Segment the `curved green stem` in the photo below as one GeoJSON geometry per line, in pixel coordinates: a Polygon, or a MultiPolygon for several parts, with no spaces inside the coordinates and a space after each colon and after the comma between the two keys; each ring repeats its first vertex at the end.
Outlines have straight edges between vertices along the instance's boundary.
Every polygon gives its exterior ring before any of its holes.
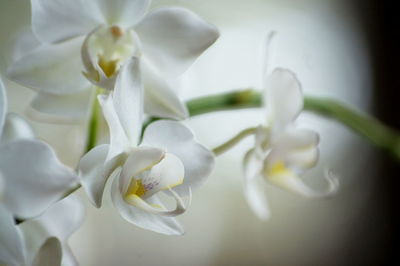
{"type": "MultiPolygon", "coordinates": [[[[385,125],[377,119],[362,113],[335,100],[313,97],[305,97],[304,102],[304,109],[323,116],[333,119],[341,123],[365,138],[376,146],[390,153],[400,161],[400,136],[399,132],[385,125]]],[[[194,116],[210,112],[262,107],[261,94],[255,90],[247,89],[248,90],[235,91],[194,99],[187,102],[187,106],[189,110],[190,116],[194,116]]]]}
{"type": "Polygon", "coordinates": [[[99,125],[99,121],[101,113],[100,105],[97,99],[97,94],[101,93],[101,89],[97,89],[93,99],[91,111],[91,115],[88,124],[87,135],[86,146],[84,152],[86,153],[92,149],[93,148],[94,148],[97,142],[97,133],[99,125]]]}
{"type": "Polygon", "coordinates": [[[257,128],[253,127],[254,128],[247,128],[240,132],[231,139],[215,148],[212,150],[215,155],[217,156],[222,154],[230,149],[237,144],[242,140],[248,136],[254,134],[257,128]]]}

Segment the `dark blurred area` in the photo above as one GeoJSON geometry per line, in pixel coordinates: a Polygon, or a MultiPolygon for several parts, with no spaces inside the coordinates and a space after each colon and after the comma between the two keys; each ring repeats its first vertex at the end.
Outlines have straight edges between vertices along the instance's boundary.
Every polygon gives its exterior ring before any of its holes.
{"type": "MultiPolygon", "coordinates": [[[[374,76],[374,88],[372,96],[373,114],[383,122],[400,131],[400,33],[399,12],[397,6],[398,1],[359,0],[355,2],[364,26],[370,46],[370,50],[372,57],[372,64],[374,76]]],[[[379,170],[376,175],[376,180],[371,202],[372,206],[360,218],[360,225],[367,223],[374,223],[376,231],[371,233],[376,237],[364,237],[372,232],[363,232],[355,227],[359,232],[350,243],[349,258],[354,258],[356,264],[350,265],[400,265],[399,243],[397,230],[398,196],[398,187],[400,175],[400,164],[387,153],[380,151],[376,157],[379,170]],[[374,211],[376,207],[380,211],[374,211]]],[[[364,170],[368,172],[368,165],[364,170]]]]}

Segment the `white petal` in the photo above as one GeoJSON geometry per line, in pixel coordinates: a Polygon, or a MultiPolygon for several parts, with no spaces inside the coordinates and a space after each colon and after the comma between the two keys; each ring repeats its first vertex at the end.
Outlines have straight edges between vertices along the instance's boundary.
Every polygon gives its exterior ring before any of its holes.
{"type": "Polygon", "coordinates": [[[109,128],[110,142],[109,152],[106,161],[107,161],[131,148],[129,140],[125,133],[115,109],[113,102],[112,95],[110,94],[108,95],[99,95],[98,100],[101,106],[104,117],[107,122],[109,128]]]}
{"type": "Polygon", "coordinates": [[[28,122],[23,118],[19,115],[14,113],[8,113],[6,117],[6,120],[4,126],[3,134],[1,137],[0,143],[6,143],[14,140],[21,139],[33,139],[35,138],[35,134],[32,128],[28,122]]]}
{"type": "Polygon", "coordinates": [[[77,184],[77,176],[68,168],[60,163],[51,147],[43,142],[31,140],[19,140],[1,145],[0,150],[0,168],[6,180],[7,186],[4,196],[4,205],[17,216],[23,218],[36,216],[41,213],[46,209],[54,202],[62,197],[62,195],[77,184]]]}
{"type": "Polygon", "coordinates": [[[281,174],[275,175],[267,176],[267,180],[271,183],[281,188],[293,193],[298,194],[305,197],[312,198],[318,198],[330,196],[334,194],[338,191],[339,185],[338,179],[329,172],[325,173],[324,177],[327,181],[328,186],[326,190],[322,191],[318,191],[311,188],[302,181],[299,176],[292,171],[284,171],[286,172],[281,174]]]}
{"type": "Polygon", "coordinates": [[[286,155],[285,161],[287,162],[288,166],[292,168],[305,169],[314,167],[317,164],[319,156],[319,152],[318,147],[314,146],[313,147],[306,149],[295,151],[292,152],[286,155]]]}
{"type": "Polygon", "coordinates": [[[187,108],[185,103],[179,99],[175,91],[166,79],[157,74],[156,70],[147,63],[143,61],[143,78],[145,89],[145,103],[144,107],[146,113],[152,116],[158,117],[169,118],[179,120],[185,119],[189,116],[187,108]]]}
{"type": "Polygon", "coordinates": [[[272,127],[273,133],[278,134],[288,125],[296,119],[303,107],[303,97],[300,83],[294,73],[287,69],[277,68],[267,78],[264,96],[264,103],[266,104],[267,112],[267,118],[272,127]]]}
{"type": "Polygon", "coordinates": [[[7,98],[5,88],[1,78],[0,76],[0,138],[2,135],[3,127],[5,122],[5,118],[7,111],[7,98]]]}
{"type": "MultiPolygon", "coordinates": [[[[116,177],[113,183],[111,190],[113,203],[118,210],[121,216],[126,220],[131,223],[144,229],[150,230],[156,232],[168,235],[181,235],[184,233],[183,229],[176,219],[171,217],[167,217],[150,213],[133,206],[125,202],[119,189],[120,185],[119,182],[119,178],[116,177]]],[[[148,203],[164,208],[160,201],[158,199],[156,195],[146,200],[148,203]]]]}
{"type": "Polygon", "coordinates": [[[108,156],[109,145],[103,144],[105,145],[100,145],[94,148],[81,158],[78,167],[79,175],[82,186],[85,190],[92,204],[98,208],[102,207],[101,206],[102,199],[105,186],[108,179],[112,173],[118,166],[122,166],[126,157],[123,153],[115,157],[106,162],[107,154],[108,156]]]}
{"type": "Polygon", "coordinates": [[[254,150],[250,150],[245,156],[243,161],[244,175],[244,194],[247,201],[250,207],[255,214],[262,220],[266,220],[270,217],[270,213],[267,200],[266,193],[262,177],[260,173],[262,169],[263,163],[258,157],[254,150]]]}
{"type": "Polygon", "coordinates": [[[63,250],[62,265],[74,265],[74,259],[66,242],[73,232],[75,232],[83,222],[84,214],[84,206],[77,196],[72,195],[54,204],[40,216],[34,219],[28,220],[19,225],[19,226],[23,233],[27,246],[28,257],[32,260],[43,243],[50,237],[56,237],[60,240],[63,250]]]}
{"type": "Polygon", "coordinates": [[[79,92],[65,95],[58,95],[41,92],[37,93],[31,102],[29,107],[26,112],[29,117],[37,121],[50,123],[73,124],[78,123],[88,118],[90,108],[90,104],[94,90],[93,88],[88,88],[79,92]]]}
{"type": "Polygon", "coordinates": [[[60,241],[57,238],[53,237],[49,237],[44,243],[39,250],[34,259],[32,265],[35,266],[57,266],[61,265],[62,254],[62,250],[60,241]]]}
{"type": "Polygon", "coordinates": [[[31,0],[32,14],[32,27],[34,32],[42,42],[57,42],[69,39],[80,35],[84,35],[88,33],[97,26],[106,22],[103,17],[97,5],[96,1],[88,0],[31,0]]]}
{"type": "Polygon", "coordinates": [[[148,194],[146,193],[146,197],[149,197],[159,191],[169,189],[174,187],[183,183],[184,177],[184,168],[183,164],[179,158],[174,155],[170,153],[165,153],[164,158],[157,164],[152,167],[149,174],[149,178],[143,178],[141,182],[145,185],[154,182],[154,184],[151,189],[148,190],[148,194]]]}
{"type": "Polygon", "coordinates": [[[84,90],[89,86],[89,82],[85,78],[82,73],[83,67],[80,57],[80,47],[83,41],[83,38],[75,38],[59,44],[44,44],[31,51],[12,64],[8,70],[8,77],[12,80],[26,87],[31,88],[40,92],[45,92],[55,94],[69,94],[84,90]]]}
{"type": "Polygon", "coordinates": [[[170,76],[176,77],[181,74],[210,46],[218,39],[219,33],[215,26],[208,23],[192,12],[186,9],[178,7],[170,7],[168,8],[161,8],[153,11],[146,16],[135,28],[142,42],[145,56],[162,72],[170,76]]]}
{"type": "Polygon", "coordinates": [[[14,36],[11,38],[10,45],[8,51],[9,51],[8,60],[9,64],[13,63],[15,62],[28,53],[36,48],[41,44],[40,42],[33,33],[31,28],[30,26],[26,26],[14,36]]]}
{"type": "Polygon", "coordinates": [[[141,132],[141,128],[143,120],[143,84],[141,78],[139,58],[134,57],[126,63],[121,69],[117,79],[115,88],[113,92],[113,99],[114,107],[125,133],[129,140],[132,146],[137,146],[141,132]]]}
{"type": "Polygon", "coordinates": [[[151,2],[150,0],[111,0],[113,1],[105,0],[96,0],[97,3],[108,25],[119,25],[125,27],[131,27],[143,18],[151,2]]]}
{"type": "Polygon", "coordinates": [[[319,136],[317,132],[310,130],[306,129],[302,129],[289,127],[280,135],[278,140],[274,144],[288,150],[296,150],[308,148],[312,146],[317,146],[319,142],[319,136]]]}
{"type": "Polygon", "coordinates": [[[21,234],[19,230],[15,225],[14,217],[5,207],[0,204],[0,264],[11,265],[25,265],[25,256],[23,247],[22,238],[21,234]]]}
{"type": "Polygon", "coordinates": [[[138,147],[131,152],[124,165],[121,173],[120,190],[122,194],[125,194],[130,182],[132,177],[137,175],[149,169],[161,161],[165,155],[165,151],[161,149],[152,147],[138,147]]]}
{"type": "Polygon", "coordinates": [[[161,120],[150,124],[146,129],[143,138],[143,145],[145,145],[162,148],[178,157],[182,162],[184,166],[185,175],[183,184],[173,189],[181,196],[186,196],[190,194],[189,189],[194,190],[203,184],[213,169],[215,159],[213,153],[200,144],[195,140],[192,132],[185,126],[178,122],[165,120],[161,120]]]}
{"type": "Polygon", "coordinates": [[[263,58],[262,67],[261,78],[262,76],[261,83],[261,87],[265,87],[265,83],[269,73],[271,65],[271,59],[273,55],[273,50],[272,43],[276,36],[276,32],[275,31],[271,31],[266,37],[265,41],[264,54],[263,58]]]}

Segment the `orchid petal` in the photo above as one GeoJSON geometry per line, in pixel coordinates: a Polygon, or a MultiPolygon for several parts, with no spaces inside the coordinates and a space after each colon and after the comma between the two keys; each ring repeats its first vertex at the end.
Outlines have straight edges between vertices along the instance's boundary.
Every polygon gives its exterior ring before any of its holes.
{"type": "Polygon", "coordinates": [[[23,56],[9,67],[8,72],[8,77],[12,80],[26,87],[31,88],[40,92],[45,92],[53,94],[69,94],[84,90],[89,86],[89,82],[84,77],[81,71],[83,68],[79,53],[83,40],[82,38],[75,38],[59,44],[44,44],[31,51],[23,56]]]}
{"type": "MultiPolygon", "coordinates": [[[[133,202],[138,196],[140,200],[145,199],[150,197],[159,191],[168,190],[182,184],[184,177],[184,168],[182,163],[179,158],[170,153],[166,153],[159,162],[153,166],[149,170],[143,171],[135,175],[131,176],[130,181],[129,187],[125,194],[125,200],[129,202],[131,197],[133,202]]],[[[125,192],[125,190],[121,190],[121,194],[125,192]]]]}
{"type": "Polygon", "coordinates": [[[189,115],[187,108],[184,102],[181,101],[172,87],[166,79],[157,74],[156,70],[150,66],[147,62],[143,62],[143,78],[145,89],[145,93],[144,98],[145,102],[144,107],[146,113],[152,116],[168,118],[179,120],[186,119],[189,115]]]}
{"type": "Polygon", "coordinates": [[[133,150],[125,162],[122,168],[120,186],[121,184],[121,193],[125,194],[126,190],[127,190],[133,176],[135,176],[149,169],[161,161],[165,155],[165,151],[161,149],[152,147],[145,147],[141,146],[133,150]]]}
{"type": "Polygon", "coordinates": [[[314,167],[317,164],[319,156],[319,152],[318,147],[315,146],[310,148],[291,152],[287,154],[285,160],[289,167],[294,168],[306,169],[314,167]]]}
{"type": "Polygon", "coordinates": [[[243,161],[244,175],[244,194],[247,201],[250,207],[255,214],[262,220],[266,220],[270,217],[270,213],[266,196],[265,187],[261,183],[263,180],[261,173],[263,165],[263,161],[259,157],[253,149],[246,153],[243,161]]]}
{"type": "Polygon", "coordinates": [[[186,9],[178,7],[170,7],[157,9],[149,13],[135,28],[143,44],[144,54],[162,73],[172,77],[176,77],[181,74],[210,46],[218,39],[219,33],[215,26],[208,23],[192,12],[186,9]]]}
{"type": "Polygon", "coordinates": [[[48,206],[63,196],[67,191],[75,186],[77,182],[77,178],[73,171],[60,163],[51,147],[43,142],[31,140],[19,140],[1,145],[0,158],[0,168],[6,180],[7,186],[4,196],[3,204],[18,217],[24,218],[38,215],[48,208],[48,206]]]}
{"type": "Polygon", "coordinates": [[[24,236],[26,243],[28,257],[32,260],[37,253],[43,243],[50,237],[54,237],[58,238],[62,246],[62,265],[77,265],[77,264],[66,242],[73,232],[77,230],[83,221],[84,215],[84,206],[77,196],[72,195],[54,204],[40,216],[34,219],[28,220],[21,224],[19,226],[24,236]]]}
{"type": "Polygon", "coordinates": [[[13,113],[8,113],[6,117],[6,121],[5,121],[3,133],[1,137],[0,143],[5,143],[19,139],[33,139],[35,138],[35,134],[31,126],[30,125],[24,118],[17,114],[13,113]]]}
{"type": "Polygon", "coordinates": [[[325,173],[324,178],[326,179],[328,186],[325,191],[317,191],[311,188],[302,181],[299,176],[292,171],[288,170],[276,175],[268,175],[267,180],[271,183],[283,189],[305,197],[312,198],[318,198],[325,197],[333,195],[338,191],[339,185],[338,179],[329,172],[325,173]]]}
{"type": "Polygon", "coordinates": [[[87,119],[89,114],[89,108],[93,92],[90,87],[74,94],[62,95],[56,95],[43,92],[39,92],[32,100],[29,108],[26,112],[28,116],[37,121],[51,123],[74,124],[87,119]]]}
{"type": "Polygon", "coordinates": [[[111,0],[113,1],[105,0],[96,0],[97,4],[99,8],[103,14],[108,25],[119,25],[127,28],[132,26],[141,20],[147,11],[150,5],[151,1],[149,0],[111,0]]]}
{"type": "Polygon", "coordinates": [[[2,135],[3,127],[5,122],[5,118],[7,111],[7,98],[5,88],[1,79],[0,77],[0,138],[2,135]]]}
{"type": "Polygon", "coordinates": [[[13,215],[6,209],[7,208],[0,203],[0,264],[11,265],[26,265],[21,233],[17,227],[16,227],[13,215]]]}
{"type": "Polygon", "coordinates": [[[106,160],[107,161],[116,156],[124,152],[129,148],[130,148],[130,144],[128,138],[125,133],[115,109],[113,102],[112,95],[99,95],[98,100],[101,106],[104,117],[107,122],[109,128],[110,136],[110,142],[109,151],[106,160]]]}
{"type": "Polygon", "coordinates": [[[215,159],[213,153],[200,144],[195,140],[192,132],[185,126],[178,122],[165,120],[161,120],[150,124],[146,129],[143,138],[142,145],[154,146],[162,148],[178,157],[182,162],[184,166],[185,176],[183,184],[174,188],[175,191],[181,196],[185,196],[189,195],[190,191],[195,189],[202,185],[213,169],[215,159]]]}
{"type": "Polygon", "coordinates": [[[49,237],[44,243],[39,250],[34,259],[32,265],[35,266],[42,266],[46,265],[51,266],[57,266],[61,265],[62,254],[62,250],[60,241],[57,238],[53,237],[49,237]]]}
{"type": "Polygon", "coordinates": [[[89,32],[98,25],[106,22],[101,13],[97,5],[97,1],[77,0],[31,0],[32,14],[32,29],[36,36],[43,42],[60,42],[78,36],[87,34],[89,32]]]}
{"type": "Polygon", "coordinates": [[[37,38],[32,32],[32,28],[27,26],[27,27],[23,28],[17,35],[16,34],[10,43],[10,49],[9,54],[11,63],[15,62],[24,56],[31,51],[35,49],[41,45],[40,41],[37,38]]]}
{"type": "Polygon", "coordinates": [[[175,209],[173,210],[167,210],[163,207],[159,206],[154,206],[154,204],[150,204],[137,195],[130,195],[126,197],[125,196],[125,201],[131,205],[132,205],[148,213],[161,216],[168,217],[174,217],[179,215],[185,212],[187,208],[184,203],[182,198],[175,192],[171,189],[170,190],[177,204],[175,209]]]}
{"type": "Polygon", "coordinates": [[[118,76],[113,94],[113,100],[115,111],[118,116],[125,133],[133,147],[137,146],[140,136],[143,117],[143,86],[141,78],[139,59],[134,57],[122,67],[118,76]]]}
{"type": "Polygon", "coordinates": [[[109,145],[103,144],[105,145],[100,145],[94,148],[81,158],[78,167],[79,175],[82,186],[85,190],[92,204],[98,208],[101,208],[102,199],[105,186],[108,179],[114,171],[118,166],[122,165],[125,158],[125,154],[121,154],[106,161],[107,155],[108,155],[109,145]]]}
{"type": "Polygon", "coordinates": [[[271,124],[272,133],[276,135],[280,133],[287,126],[296,119],[303,107],[303,97],[300,83],[294,73],[287,69],[277,68],[267,78],[264,96],[264,103],[266,104],[267,114],[267,118],[271,124]]]}
{"type": "MultiPolygon", "coordinates": [[[[133,224],[144,229],[168,235],[182,235],[184,232],[182,227],[175,218],[158,215],[148,212],[127,203],[124,199],[119,188],[122,185],[119,182],[120,178],[115,178],[111,190],[113,203],[118,210],[120,214],[124,219],[133,224]]],[[[150,205],[157,206],[162,209],[164,208],[162,204],[157,197],[157,194],[152,197],[147,199],[146,202],[150,205]]]]}

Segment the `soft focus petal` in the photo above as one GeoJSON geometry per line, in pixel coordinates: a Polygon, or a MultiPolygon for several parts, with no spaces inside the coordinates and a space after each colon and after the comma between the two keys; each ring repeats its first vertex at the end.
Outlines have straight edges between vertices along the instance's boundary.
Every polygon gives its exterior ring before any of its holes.
{"type": "Polygon", "coordinates": [[[89,0],[31,0],[32,16],[32,27],[34,32],[42,42],[57,42],[62,41],[81,35],[85,35],[98,25],[106,23],[97,5],[97,1],[89,0]]]}
{"type": "Polygon", "coordinates": [[[132,146],[137,146],[141,132],[141,128],[143,120],[143,84],[141,78],[139,58],[134,57],[123,66],[118,76],[113,94],[113,102],[116,114],[119,118],[122,127],[132,146]]]}
{"type": "Polygon", "coordinates": [[[22,28],[22,29],[18,31],[11,37],[6,49],[7,53],[5,56],[8,64],[6,65],[10,65],[15,62],[28,53],[36,48],[42,44],[40,42],[34,34],[33,34],[31,26],[27,26],[22,28]]]}
{"type": "Polygon", "coordinates": [[[275,143],[272,145],[278,146],[282,149],[289,150],[296,150],[309,148],[313,146],[317,146],[319,142],[319,136],[317,132],[310,130],[306,129],[302,129],[289,127],[286,131],[281,134],[278,139],[275,139],[275,143]]]}
{"type": "Polygon", "coordinates": [[[300,83],[294,73],[287,69],[277,68],[267,77],[264,94],[264,104],[266,105],[268,122],[271,124],[273,134],[279,134],[285,127],[296,119],[303,107],[303,97],[300,83]]]}
{"type": "Polygon", "coordinates": [[[165,151],[161,149],[152,147],[139,147],[131,152],[124,165],[121,174],[121,181],[119,182],[121,186],[121,193],[125,194],[130,182],[132,177],[137,175],[142,172],[149,169],[161,161],[165,155],[165,151]]]}
{"type": "Polygon", "coordinates": [[[266,36],[265,43],[262,66],[261,79],[261,85],[262,89],[265,85],[265,82],[271,70],[271,60],[273,53],[273,41],[276,37],[276,33],[277,32],[273,31],[266,36]]]}
{"type": "Polygon", "coordinates": [[[178,7],[171,7],[167,8],[161,8],[153,11],[146,16],[135,28],[142,42],[145,56],[162,72],[169,76],[176,77],[184,72],[198,57],[202,53],[218,39],[219,33],[215,26],[208,23],[192,12],[186,9],[178,7]]]}
{"type": "Polygon", "coordinates": [[[113,102],[112,95],[99,95],[98,98],[100,105],[101,105],[103,114],[109,128],[110,141],[109,152],[106,160],[109,160],[114,157],[130,148],[130,143],[128,138],[125,133],[115,109],[113,102]]]}
{"type": "Polygon", "coordinates": [[[286,156],[285,160],[289,167],[291,167],[301,169],[306,169],[314,167],[317,164],[319,156],[319,152],[318,147],[314,146],[313,147],[306,149],[294,151],[286,155],[286,156]]]}
{"type": "Polygon", "coordinates": [[[179,99],[176,93],[176,89],[174,90],[167,80],[159,75],[154,68],[152,68],[149,64],[144,62],[143,64],[143,78],[145,89],[145,96],[144,94],[145,102],[144,109],[146,113],[152,116],[158,117],[169,118],[178,120],[182,120],[188,118],[188,111],[185,103],[179,99]]]}
{"type": "Polygon", "coordinates": [[[3,133],[1,137],[0,143],[6,143],[14,140],[21,139],[33,139],[35,138],[35,134],[31,126],[30,125],[24,118],[17,114],[13,113],[8,113],[6,117],[6,121],[5,121],[3,133]]]}
{"type": "Polygon", "coordinates": [[[25,265],[25,256],[23,248],[22,238],[21,234],[19,230],[16,226],[13,216],[1,203],[0,205],[0,264],[11,265],[25,265]]]}
{"type": "MultiPolygon", "coordinates": [[[[183,229],[176,219],[169,217],[162,216],[153,214],[133,206],[125,202],[119,188],[120,186],[119,182],[119,178],[115,178],[111,190],[113,203],[118,210],[121,216],[126,220],[131,223],[144,229],[150,230],[156,232],[168,235],[181,235],[184,233],[183,229]]],[[[150,204],[164,208],[161,202],[158,200],[156,195],[146,200],[150,204]]]]}
{"type": "Polygon", "coordinates": [[[89,114],[91,98],[94,91],[91,87],[73,94],[63,95],[47,94],[49,93],[41,92],[37,93],[31,102],[30,106],[26,112],[29,117],[37,121],[49,123],[74,124],[87,119],[89,114]]]}
{"type": "Polygon", "coordinates": [[[83,41],[83,38],[75,38],[59,44],[44,44],[31,51],[12,64],[8,69],[8,77],[12,80],[26,87],[31,88],[40,92],[45,92],[53,94],[68,94],[77,92],[85,89],[89,86],[89,82],[85,78],[81,72],[83,67],[80,57],[80,47],[83,41]]]}
{"type": "Polygon", "coordinates": [[[177,193],[182,196],[186,196],[190,194],[190,189],[194,190],[204,183],[214,167],[214,154],[196,141],[192,132],[185,126],[178,122],[165,120],[161,120],[150,124],[146,129],[143,138],[143,145],[145,145],[162,148],[178,157],[182,162],[184,166],[185,175],[183,184],[174,188],[177,193]]]}
{"type": "Polygon", "coordinates": [[[298,194],[305,197],[313,198],[317,198],[330,196],[334,194],[338,191],[339,185],[338,179],[329,172],[325,173],[324,177],[327,181],[328,188],[323,191],[318,191],[311,188],[302,181],[301,178],[292,171],[286,171],[280,174],[272,175],[267,176],[267,180],[271,183],[281,188],[293,193],[298,194]]]}
{"type": "Polygon", "coordinates": [[[122,165],[125,158],[125,154],[121,154],[106,161],[107,155],[108,155],[109,145],[103,144],[105,145],[100,145],[94,148],[81,158],[78,167],[80,181],[88,196],[93,205],[94,205],[98,208],[101,207],[102,199],[105,186],[108,179],[112,173],[117,167],[122,165]]]}
{"type": "Polygon", "coordinates": [[[5,88],[1,78],[0,76],[0,138],[2,135],[3,127],[5,122],[5,118],[7,111],[7,98],[5,88]]]}
{"type": "Polygon", "coordinates": [[[31,261],[43,243],[50,237],[56,237],[60,240],[63,250],[62,265],[77,265],[73,256],[66,242],[70,235],[79,228],[83,221],[84,215],[84,206],[77,196],[72,195],[54,204],[40,216],[34,219],[26,221],[19,226],[23,233],[27,246],[28,257],[31,261]]]}
{"type": "Polygon", "coordinates": [[[57,238],[53,237],[49,237],[44,243],[39,250],[34,259],[32,265],[35,266],[57,266],[61,265],[62,254],[62,250],[60,241],[57,238]]]}
{"type": "Polygon", "coordinates": [[[104,17],[106,22],[110,25],[119,25],[125,27],[131,27],[143,18],[151,2],[150,0],[96,0],[97,4],[104,17]]]}
{"type": "Polygon", "coordinates": [[[250,207],[255,214],[262,220],[266,220],[270,217],[270,213],[267,200],[264,183],[260,183],[264,181],[261,175],[261,172],[263,164],[262,160],[260,160],[254,150],[250,150],[245,156],[243,161],[244,175],[244,194],[247,201],[250,207]]]}
{"type": "Polygon", "coordinates": [[[18,217],[24,218],[38,215],[48,208],[54,202],[61,198],[66,192],[77,184],[77,177],[72,170],[60,163],[51,147],[43,142],[31,140],[19,140],[0,145],[0,168],[6,180],[7,186],[7,190],[5,191],[3,204],[18,217]]]}

